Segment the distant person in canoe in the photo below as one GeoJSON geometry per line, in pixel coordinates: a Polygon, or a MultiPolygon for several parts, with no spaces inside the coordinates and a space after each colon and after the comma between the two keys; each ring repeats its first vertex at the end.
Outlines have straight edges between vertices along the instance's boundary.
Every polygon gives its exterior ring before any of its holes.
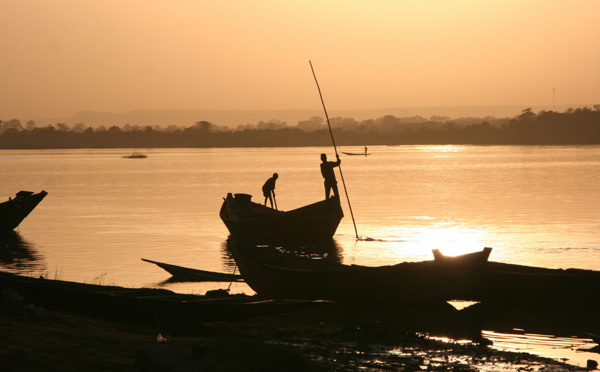
{"type": "Polygon", "coordinates": [[[338,167],[341,162],[339,155],[336,154],[337,162],[331,162],[327,161],[327,156],[323,153],[321,157],[322,162],[320,166],[322,175],[324,179],[325,191],[326,199],[328,199],[330,195],[331,190],[333,190],[334,196],[339,197],[337,182],[333,168],[338,167]]]}
{"type": "MultiPolygon", "coordinates": [[[[275,189],[276,181],[278,178],[278,174],[274,173],[272,177],[267,180],[262,187],[263,194],[265,198],[265,207],[267,204],[267,199],[268,201],[269,199],[271,208],[273,208],[273,199],[275,198],[275,194],[274,189],[275,189]]],[[[276,207],[276,203],[275,201],[275,205],[276,207]]]]}

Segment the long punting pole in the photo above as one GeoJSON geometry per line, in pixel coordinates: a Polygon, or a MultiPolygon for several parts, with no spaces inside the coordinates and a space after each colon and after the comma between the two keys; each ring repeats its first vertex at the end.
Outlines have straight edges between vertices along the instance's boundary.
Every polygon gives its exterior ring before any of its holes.
{"type": "MultiPolygon", "coordinates": [[[[323,98],[317,78],[313,67],[311,61],[309,61],[311,68],[318,90],[326,118],[336,157],[339,157],[337,150],[330,123],[328,115],[323,98]]],[[[358,239],[360,239],[358,234],[356,225],[346,186],[343,175],[341,165],[339,167],[340,174],[344,188],[345,193],[347,200],[353,223],[356,237],[358,239]]]]}

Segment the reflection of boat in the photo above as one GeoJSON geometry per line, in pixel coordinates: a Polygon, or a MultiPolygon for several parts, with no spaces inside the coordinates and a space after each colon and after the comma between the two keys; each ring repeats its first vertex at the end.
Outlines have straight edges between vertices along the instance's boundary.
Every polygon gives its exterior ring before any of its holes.
{"type": "Polygon", "coordinates": [[[172,275],[172,279],[175,281],[222,281],[226,282],[237,281],[243,281],[241,275],[237,274],[231,274],[218,272],[214,272],[190,268],[164,263],[142,258],[142,260],[156,265],[163,269],[172,275]]]}
{"type": "Polygon", "coordinates": [[[16,228],[42,200],[47,194],[46,190],[36,194],[29,191],[19,191],[16,195],[16,197],[0,204],[0,230],[11,230],[16,228]]]}
{"type": "Polygon", "coordinates": [[[0,267],[4,270],[16,273],[41,273],[45,272],[46,268],[43,261],[43,257],[35,250],[31,243],[26,241],[14,230],[0,231],[0,267]]]}
{"type": "Polygon", "coordinates": [[[439,302],[454,299],[474,300],[465,285],[478,270],[477,265],[447,265],[435,261],[409,262],[386,266],[372,267],[334,263],[324,260],[308,259],[276,251],[268,247],[246,244],[235,239],[229,239],[229,245],[239,269],[247,284],[259,294],[268,297],[293,299],[328,300],[347,302],[407,303],[418,302],[439,302]]]}
{"type": "Polygon", "coordinates": [[[331,239],[343,217],[343,212],[338,198],[334,197],[290,211],[282,211],[267,207],[251,201],[251,195],[245,194],[238,194],[232,195],[230,192],[224,200],[220,212],[221,218],[233,236],[269,241],[304,240],[316,240],[331,239]]]}
{"type": "Polygon", "coordinates": [[[299,310],[310,306],[314,303],[303,301],[262,300],[254,296],[240,295],[230,295],[221,297],[203,296],[177,293],[164,289],[142,288],[129,288],[88,284],[39,278],[33,278],[0,272],[0,289],[13,288],[30,303],[52,310],[63,310],[108,318],[137,322],[154,325],[156,321],[166,321],[173,320],[178,323],[193,324],[199,322],[220,320],[229,321],[241,320],[253,317],[299,310]]]}

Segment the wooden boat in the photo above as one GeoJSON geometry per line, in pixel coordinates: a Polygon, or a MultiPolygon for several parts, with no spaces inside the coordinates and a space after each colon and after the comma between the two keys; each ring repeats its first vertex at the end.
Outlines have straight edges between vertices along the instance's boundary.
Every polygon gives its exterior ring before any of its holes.
{"type": "Polygon", "coordinates": [[[133,153],[126,155],[123,156],[123,158],[136,159],[147,158],[147,155],[146,155],[142,153],[137,152],[133,152],[133,153]]]}
{"type": "Polygon", "coordinates": [[[14,289],[23,297],[25,303],[52,310],[66,311],[88,315],[154,325],[156,320],[167,322],[174,319],[179,323],[191,324],[210,321],[236,321],[254,317],[305,309],[314,304],[308,301],[265,300],[257,296],[231,295],[221,297],[203,296],[177,293],[164,289],[142,288],[129,288],[78,283],[74,282],[29,277],[0,272],[0,289],[14,289]]]}
{"type": "Polygon", "coordinates": [[[442,253],[439,249],[432,249],[433,256],[435,261],[440,262],[446,264],[463,265],[472,264],[481,264],[487,262],[493,248],[486,247],[481,251],[461,255],[457,256],[447,256],[442,253]]]}
{"type": "Polygon", "coordinates": [[[220,210],[220,216],[232,236],[254,239],[258,241],[313,240],[323,240],[332,238],[343,216],[343,212],[338,198],[334,197],[290,211],[282,211],[267,207],[251,201],[251,195],[245,194],[234,194],[228,193],[220,210]]]}
{"type": "Polygon", "coordinates": [[[597,293],[600,286],[600,271],[587,270],[570,268],[566,269],[553,269],[495,262],[488,262],[482,266],[481,272],[477,274],[477,279],[470,283],[471,290],[480,301],[499,306],[510,304],[537,306],[600,306],[600,298],[597,293]]]}
{"type": "Polygon", "coordinates": [[[7,201],[0,203],[0,230],[11,230],[16,228],[44,198],[48,194],[44,190],[36,194],[30,191],[20,191],[17,193],[15,198],[11,198],[7,201]]]}
{"type": "Polygon", "coordinates": [[[355,155],[362,156],[367,156],[372,154],[366,153],[356,153],[346,152],[342,152],[343,154],[351,156],[357,156],[355,155]]]}
{"type": "Polygon", "coordinates": [[[208,271],[190,268],[164,263],[142,258],[142,260],[156,265],[163,269],[172,275],[172,279],[175,281],[185,281],[200,282],[211,281],[222,282],[243,281],[242,275],[236,274],[232,274],[208,271]]]}
{"type": "Polygon", "coordinates": [[[448,265],[434,260],[419,262],[407,262],[387,266],[371,267],[355,265],[346,265],[321,260],[307,259],[275,251],[270,247],[254,245],[252,243],[229,238],[228,246],[247,284],[255,291],[262,296],[274,298],[314,300],[328,300],[340,302],[409,303],[426,303],[441,302],[453,299],[477,300],[469,287],[464,285],[470,281],[479,270],[478,265],[448,265]]]}
{"type": "Polygon", "coordinates": [[[418,262],[406,262],[388,266],[371,267],[333,263],[322,260],[311,260],[274,251],[269,247],[254,246],[229,238],[228,245],[247,284],[259,294],[267,297],[312,300],[321,299],[342,302],[419,303],[455,300],[477,301],[498,306],[600,306],[600,300],[596,293],[600,287],[600,271],[574,269],[553,269],[486,261],[491,249],[452,258],[418,262]]]}

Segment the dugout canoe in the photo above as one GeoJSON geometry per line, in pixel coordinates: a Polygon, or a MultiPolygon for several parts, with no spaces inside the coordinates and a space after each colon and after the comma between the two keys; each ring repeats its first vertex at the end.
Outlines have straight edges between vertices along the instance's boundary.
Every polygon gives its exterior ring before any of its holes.
{"type": "Polygon", "coordinates": [[[456,256],[449,256],[445,255],[438,249],[432,249],[433,256],[435,261],[441,263],[454,265],[458,265],[481,264],[487,262],[492,250],[493,249],[489,247],[485,247],[482,251],[479,251],[456,256]]]}
{"type": "Polygon", "coordinates": [[[471,280],[478,271],[477,265],[446,265],[434,260],[418,262],[404,262],[399,264],[373,267],[341,264],[321,259],[310,259],[280,252],[268,246],[255,245],[250,242],[229,238],[228,246],[246,283],[261,296],[272,298],[315,300],[325,300],[349,303],[431,303],[447,301],[452,299],[475,300],[471,295],[469,287],[463,284],[471,280]]]}
{"type": "Polygon", "coordinates": [[[367,156],[372,154],[366,153],[356,153],[346,152],[342,152],[343,154],[351,156],[367,156]]]}
{"type": "Polygon", "coordinates": [[[12,291],[16,297],[22,297],[25,305],[31,304],[35,307],[76,313],[104,318],[154,325],[157,321],[168,322],[175,320],[179,324],[193,325],[204,322],[217,321],[238,321],[254,317],[300,310],[315,305],[310,301],[293,301],[266,299],[260,297],[240,294],[222,296],[198,295],[178,293],[164,289],[148,288],[131,288],[80,283],[67,281],[28,277],[0,271],[0,289],[7,295],[12,291]]]}
{"type": "Polygon", "coordinates": [[[253,246],[230,238],[228,245],[246,283],[259,294],[266,297],[313,300],[328,300],[340,302],[413,303],[430,303],[454,300],[476,301],[497,306],[521,306],[525,307],[554,306],[600,306],[600,299],[597,295],[597,290],[600,286],[600,272],[580,269],[554,269],[487,261],[482,261],[489,256],[489,250],[482,251],[479,255],[469,254],[449,260],[435,260],[416,262],[405,262],[394,265],[373,267],[332,263],[322,260],[312,260],[274,251],[269,247],[253,246]]]}
{"type": "Polygon", "coordinates": [[[237,274],[233,274],[208,271],[184,267],[160,262],[142,258],[143,261],[154,264],[171,274],[173,281],[202,282],[212,281],[217,282],[222,282],[243,281],[242,275],[237,274]]]}
{"type": "Polygon", "coordinates": [[[471,283],[472,288],[481,302],[502,306],[508,304],[514,305],[542,307],[547,306],[561,306],[596,307],[600,306],[600,298],[597,292],[600,287],[600,271],[571,268],[561,269],[547,268],[496,262],[487,262],[482,268],[481,273],[477,276],[477,280],[471,283]]]}
{"type": "Polygon", "coordinates": [[[231,235],[239,238],[252,239],[256,241],[284,241],[288,240],[301,241],[314,241],[331,239],[335,233],[340,222],[344,215],[338,198],[334,197],[292,210],[286,211],[277,210],[251,201],[251,195],[245,194],[236,194],[228,193],[223,202],[220,212],[220,217],[228,229],[231,235]]]}
{"type": "Polygon", "coordinates": [[[11,198],[7,201],[0,203],[0,230],[4,231],[16,229],[22,221],[27,217],[44,198],[48,193],[44,190],[40,191],[42,192],[36,193],[29,191],[19,191],[14,198],[11,198]]]}

